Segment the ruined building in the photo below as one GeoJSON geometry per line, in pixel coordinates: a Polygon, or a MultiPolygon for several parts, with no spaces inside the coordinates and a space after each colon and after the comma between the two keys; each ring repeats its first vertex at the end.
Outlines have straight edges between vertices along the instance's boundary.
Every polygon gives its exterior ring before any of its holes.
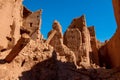
{"type": "Polygon", "coordinates": [[[74,54],[75,58],[74,60],[77,60],[72,62],[75,62],[79,67],[80,65],[85,66],[90,66],[90,59],[92,63],[96,63],[96,64],[100,63],[98,61],[98,54],[97,45],[94,29],[94,27],[91,27],[87,28],[85,18],[85,16],[81,16],[80,18],[77,18],[73,20],[71,24],[68,28],[64,35],[62,34],[62,30],[61,26],[59,22],[55,21],[54,22],[52,26],[53,30],[51,30],[48,34],[48,40],[46,42],[50,44],[50,45],[54,47],[55,51],[59,53],[59,55],[63,55],[70,54],[70,56],[72,51],[72,57],[74,54]],[[91,60],[90,58],[91,55],[91,60]]]}
{"type": "Polygon", "coordinates": [[[33,12],[35,13],[31,12],[24,7],[23,8],[22,1],[23,0],[12,0],[10,1],[6,0],[2,0],[0,1],[1,5],[0,11],[1,13],[1,18],[2,20],[0,22],[1,26],[0,27],[1,27],[0,42],[0,50],[2,51],[13,48],[13,47],[17,42],[23,33],[26,33],[30,35],[33,40],[34,38],[34,41],[37,37],[38,38],[43,36],[41,35],[39,29],[40,31],[41,15],[41,10],[39,11],[33,12]]]}
{"type": "MultiPolygon", "coordinates": [[[[85,64],[90,65],[90,59],[91,61],[90,57],[90,55],[92,59],[92,57],[99,54],[95,53],[94,54],[93,46],[95,46],[97,51],[97,47],[95,45],[97,45],[92,42],[94,42],[92,38],[94,37],[95,41],[96,40],[94,32],[94,29],[88,28],[87,27],[85,17],[84,15],[79,18],[75,18],[70,25],[64,35],[64,44],[74,52],[79,63],[80,64],[85,64]]],[[[97,64],[99,63],[94,61],[96,60],[93,60],[93,64],[94,63],[98,63],[97,64]]]]}
{"type": "Polygon", "coordinates": [[[113,0],[113,6],[116,20],[117,24],[117,28],[116,32],[111,39],[107,41],[104,43],[100,43],[96,38],[95,31],[95,27],[93,26],[88,27],[86,23],[86,19],[84,15],[80,17],[73,19],[73,20],[63,35],[62,31],[62,27],[59,22],[55,20],[52,25],[52,29],[48,34],[48,38],[45,40],[40,32],[41,22],[42,10],[39,10],[35,12],[30,11],[22,5],[22,0],[0,0],[0,18],[1,16],[0,25],[1,28],[0,31],[0,80],[119,80],[120,78],[120,74],[119,70],[120,64],[120,54],[119,56],[120,49],[119,51],[120,43],[120,36],[119,38],[120,32],[119,28],[120,26],[120,17],[119,13],[120,9],[120,1],[118,0],[113,0]],[[111,69],[106,69],[109,68],[111,69]]]}

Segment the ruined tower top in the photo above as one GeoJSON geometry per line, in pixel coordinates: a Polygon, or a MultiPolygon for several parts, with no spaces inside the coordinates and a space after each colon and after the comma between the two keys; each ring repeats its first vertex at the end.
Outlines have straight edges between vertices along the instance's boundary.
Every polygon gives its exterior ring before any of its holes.
{"type": "Polygon", "coordinates": [[[85,15],[82,15],[82,16],[74,19],[69,27],[70,28],[78,28],[81,32],[84,26],[85,28],[87,26],[86,23],[85,15]]]}

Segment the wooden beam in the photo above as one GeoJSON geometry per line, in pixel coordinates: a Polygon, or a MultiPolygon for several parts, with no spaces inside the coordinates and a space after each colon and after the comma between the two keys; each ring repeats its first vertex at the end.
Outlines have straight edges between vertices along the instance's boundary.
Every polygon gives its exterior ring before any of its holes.
{"type": "Polygon", "coordinates": [[[4,60],[9,63],[16,57],[19,53],[27,44],[30,40],[30,38],[27,34],[23,34],[20,39],[19,39],[17,43],[11,51],[6,57],[4,60]]]}

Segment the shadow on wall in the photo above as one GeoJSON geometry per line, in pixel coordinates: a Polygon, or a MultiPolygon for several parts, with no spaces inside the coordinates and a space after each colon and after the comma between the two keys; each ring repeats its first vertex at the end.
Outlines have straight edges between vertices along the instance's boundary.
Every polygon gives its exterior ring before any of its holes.
{"type": "Polygon", "coordinates": [[[28,71],[21,73],[24,75],[20,77],[19,76],[19,80],[57,80],[55,76],[57,75],[57,72],[56,72],[58,68],[56,64],[56,55],[54,51],[52,57],[44,61],[39,63],[32,67],[30,71],[28,71]]]}
{"type": "Polygon", "coordinates": [[[98,69],[92,69],[94,68],[88,69],[77,69],[75,65],[73,64],[75,63],[68,62],[64,63],[66,62],[62,62],[57,60],[57,56],[55,51],[53,51],[52,57],[42,62],[40,62],[32,67],[31,70],[23,72],[22,71],[22,76],[19,77],[19,80],[119,80],[120,78],[120,74],[118,74],[120,71],[120,70],[111,70],[113,69],[108,70],[100,68],[98,69]],[[117,74],[119,75],[116,75],[117,74]]]}
{"type": "MultiPolygon", "coordinates": [[[[68,80],[68,78],[65,78],[70,76],[67,76],[69,74],[66,74],[66,72],[69,73],[67,70],[67,67],[70,67],[75,69],[76,68],[74,64],[69,62],[65,63],[61,62],[57,60],[57,55],[55,51],[54,52],[53,50],[52,57],[44,61],[37,64],[31,68],[31,70],[23,72],[22,74],[23,75],[19,77],[19,80],[60,80],[58,79],[63,80],[68,80]],[[59,77],[63,78],[65,79],[60,79],[59,77]],[[65,73],[65,75],[63,72],[64,69],[65,73]],[[63,77],[64,75],[67,77],[63,77]],[[59,75],[60,74],[62,75],[59,75]]],[[[74,74],[73,72],[72,74],[74,74]]]]}

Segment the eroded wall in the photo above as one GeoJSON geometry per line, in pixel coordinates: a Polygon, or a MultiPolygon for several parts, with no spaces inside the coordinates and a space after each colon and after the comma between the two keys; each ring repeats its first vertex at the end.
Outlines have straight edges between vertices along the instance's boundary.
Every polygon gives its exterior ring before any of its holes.
{"type": "Polygon", "coordinates": [[[107,44],[108,54],[109,56],[110,54],[110,58],[112,67],[120,67],[120,0],[113,0],[113,4],[114,12],[117,24],[117,29],[115,34],[114,35],[107,44]]]}
{"type": "MultiPolygon", "coordinates": [[[[110,68],[113,68],[120,67],[120,0],[112,0],[113,2],[113,7],[116,20],[117,25],[117,29],[115,33],[111,39],[103,46],[105,48],[102,49],[102,53],[100,54],[104,54],[106,55],[102,56],[108,59],[107,62],[108,62],[110,63],[105,65],[112,67],[110,68]]],[[[106,62],[106,60],[104,61],[106,62]]]]}
{"type": "Polygon", "coordinates": [[[74,52],[76,56],[77,64],[87,66],[91,65],[90,64],[90,59],[89,55],[91,51],[90,36],[90,34],[86,24],[86,20],[84,15],[81,15],[83,16],[74,19],[66,31],[64,35],[64,44],[74,52]]]}
{"type": "Polygon", "coordinates": [[[22,26],[22,14],[23,16],[22,11],[23,11],[22,8],[23,8],[22,4],[22,0],[0,0],[0,19],[1,17],[0,24],[0,50],[4,49],[8,49],[14,46],[20,37],[20,26],[22,26]]]}
{"type": "Polygon", "coordinates": [[[24,11],[23,12],[27,15],[24,15],[23,20],[23,26],[21,27],[21,31],[23,31],[22,35],[24,33],[25,33],[29,34],[33,40],[39,39],[41,37],[40,32],[41,22],[41,18],[42,10],[40,10],[35,12],[31,12],[25,8],[24,7],[24,11]],[[26,10],[25,11],[25,9],[26,9],[26,10]]]}

